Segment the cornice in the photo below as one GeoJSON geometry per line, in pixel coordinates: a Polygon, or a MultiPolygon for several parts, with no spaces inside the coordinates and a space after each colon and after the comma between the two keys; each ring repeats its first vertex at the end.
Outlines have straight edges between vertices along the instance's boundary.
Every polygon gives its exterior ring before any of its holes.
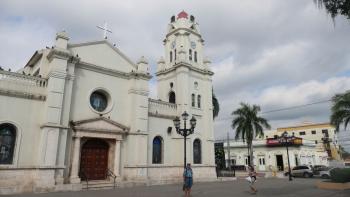
{"type": "Polygon", "coordinates": [[[198,33],[190,29],[186,28],[182,28],[184,27],[175,29],[167,34],[166,37],[167,38],[171,35],[177,33],[179,31],[183,30],[191,33],[198,36],[199,37],[201,42],[204,42],[204,40],[203,40],[201,35],[198,33]]]}
{"type": "Polygon", "coordinates": [[[127,92],[130,94],[130,93],[144,96],[148,96],[149,95],[149,91],[145,90],[141,90],[131,89],[127,92]]]}
{"type": "MultiPolygon", "coordinates": [[[[128,164],[130,165],[125,165],[124,168],[183,168],[183,165],[177,165],[159,164],[143,165],[132,165],[128,164]]],[[[215,167],[215,165],[205,164],[193,164],[192,167],[215,167]]],[[[182,137],[181,139],[183,139],[182,137]]]]}
{"type": "Polygon", "coordinates": [[[47,57],[48,60],[51,61],[54,59],[52,58],[57,58],[67,60],[71,57],[72,57],[71,53],[67,50],[64,50],[56,48],[52,48],[48,54],[47,57]]]}
{"type": "Polygon", "coordinates": [[[0,89],[0,95],[8,96],[13,97],[28,99],[34,100],[45,101],[47,96],[39,94],[35,94],[24,92],[9,90],[4,89],[0,89]]]}
{"type": "Polygon", "coordinates": [[[122,57],[135,68],[137,68],[137,65],[133,62],[123,53],[116,47],[114,46],[105,39],[104,40],[88,42],[75,44],[68,44],[68,48],[72,48],[86,46],[100,44],[105,44],[107,45],[116,52],[122,57]]]}
{"type": "Polygon", "coordinates": [[[174,120],[176,117],[177,116],[171,115],[160,114],[158,113],[148,112],[148,114],[150,117],[154,117],[167,119],[174,120]]]}
{"type": "Polygon", "coordinates": [[[96,117],[98,118],[93,118],[87,119],[76,121],[71,121],[70,123],[75,129],[75,127],[79,127],[81,125],[85,123],[89,123],[98,121],[102,120],[107,122],[118,127],[122,129],[122,131],[127,132],[131,131],[130,130],[130,128],[122,124],[107,118],[103,117],[96,117]]]}
{"type": "Polygon", "coordinates": [[[178,63],[171,67],[171,68],[156,72],[155,75],[158,76],[169,73],[174,71],[178,68],[182,67],[186,67],[190,69],[192,71],[198,72],[198,73],[211,76],[214,75],[214,72],[207,70],[201,69],[194,67],[191,65],[187,63],[181,62],[179,63],[178,63]]]}
{"type": "Polygon", "coordinates": [[[99,66],[97,66],[97,65],[82,61],[80,61],[77,65],[78,68],[84,69],[108,75],[122,78],[127,79],[129,79],[130,78],[129,73],[124,72],[99,66]]]}
{"type": "Polygon", "coordinates": [[[76,64],[78,68],[84,69],[108,75],[122,78],[127,79],[138,79],[149,80],[153,77],[149,74],[135,72],[133,71],[129,73],[116,70],[107,68],[86,62],[80,60],[78,64],[76,64]]]}
{"type": "Polygon", "coordinates": [[[68,129],[70,128],[68,127],[63,125],[48,123],[41,125],[40,128],[47,128],[45,127],[53,128],[68,129]]]}
{"type": "Polygon", "coordinates": [[[66,72],[58,70],[53,70],[48,74],[48,78],[54,77],[55,78],[65,79],[69,76],[68,75],[66,72]]]}
{"type": "Polygon", "coordinates": [[[126,131],[115,129],[108,129],[96,128],[92,128],[80,126],[74,126],[74,130],[80,132],[80,131],[85,132],[89,132],[94,133],[99,132],[97,133],[113,134],[123,134],[127,133],[126,131]]]}
{"type": "Polygon", "coordinates": [[[131,78],[140,79],[149,80],[153,77],[148,73],[147,74],[145,73],[132,72],[130,73],[129,74],[131,78]]]}

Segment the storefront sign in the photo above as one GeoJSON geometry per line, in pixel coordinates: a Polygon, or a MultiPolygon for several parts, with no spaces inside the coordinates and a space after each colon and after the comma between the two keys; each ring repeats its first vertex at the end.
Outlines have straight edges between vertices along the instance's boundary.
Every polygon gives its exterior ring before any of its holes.
{"type": "MultiPolygon", "coordinates": [[[[283,138],[267,138],[266,141],[266,145],[269,146],[285,146],[285,139],[283,138]]],[[[295,145],[302,145],[302,138],[294,137],[289,137],[291,138],[287,138],[287,141],[288,145],[292,146],[295,145]]]]}

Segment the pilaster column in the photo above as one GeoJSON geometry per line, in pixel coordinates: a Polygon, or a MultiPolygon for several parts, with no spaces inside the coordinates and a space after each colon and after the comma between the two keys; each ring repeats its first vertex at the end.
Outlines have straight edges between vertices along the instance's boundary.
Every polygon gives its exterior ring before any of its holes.
{"type": "Polygon", "coordinates": [[[116,140],[115,148],[114,163],[114,169],[113,171],[116,176],[120,176],[120,151],[121,151],[120,148],[120,141],[118,140],[116,140]]]}
{"type": "Polygon", "coordinates": [[[72,166],[70,179],[70,183],[80,183],[80,179],[78,175],[79,171],[80,154],[81,138],[79,137],[74,137],[73,157],[72,162],[72,166]]]}

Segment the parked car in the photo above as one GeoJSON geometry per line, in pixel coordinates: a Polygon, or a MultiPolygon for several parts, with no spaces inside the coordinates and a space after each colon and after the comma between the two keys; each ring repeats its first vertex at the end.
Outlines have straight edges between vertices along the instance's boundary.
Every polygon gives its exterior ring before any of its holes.
{"type": "Polygon", "coordinates": [[[300,166],[298,166],[294,167],[291,171],[291,175],[294,177],[300,177],[309,178],[313,177],[314,173],[313,175],[313,169],[311,167],[304,165],[300,166]]]}
{"type": "Polygon", "coordinates": [[[328,169],[330,168],[324,165],[314,165],[316,166],[311,166],[311,167],[313,171],[313,175],[316,176],[321,177],[321,173],[320,175],[321,171],[323,175],[325,172],[326,171],[330,170],[328,169]]]}

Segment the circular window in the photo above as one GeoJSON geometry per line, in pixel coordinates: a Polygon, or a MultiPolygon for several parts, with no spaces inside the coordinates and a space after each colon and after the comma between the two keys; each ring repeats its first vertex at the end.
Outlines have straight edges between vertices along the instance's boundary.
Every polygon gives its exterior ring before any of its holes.
{"type": "Polygon", "coordinates": [[[105,93],[100,91],[95,91],[91,94],[90,99],[90,103],[93,109],[99,112],[100,112],[104,111],[107,107],[108,103],[108,99],[105,93]]]}

